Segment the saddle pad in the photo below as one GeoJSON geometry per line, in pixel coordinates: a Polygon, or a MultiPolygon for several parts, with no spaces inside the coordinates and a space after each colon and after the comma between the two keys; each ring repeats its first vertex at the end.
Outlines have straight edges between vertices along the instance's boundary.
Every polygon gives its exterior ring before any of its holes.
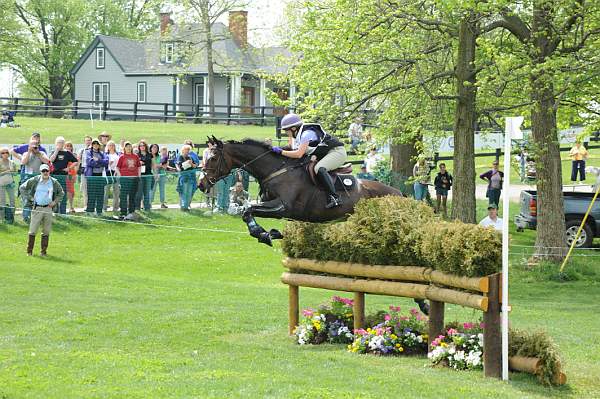
{"type": "Polygon", "coordinates": [[[356,189],[357,185],[357,181],[354,175],[350,174],[338,174],[335,179],[334,185],[339,195],[346,191],[352,191],[356,189]]]}

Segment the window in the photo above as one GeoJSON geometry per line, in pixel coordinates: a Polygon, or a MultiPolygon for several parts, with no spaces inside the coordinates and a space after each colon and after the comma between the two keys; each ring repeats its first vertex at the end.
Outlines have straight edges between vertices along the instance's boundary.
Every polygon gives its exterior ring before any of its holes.
{"type": "Polygon", "coordinates": [[[197,104],[200,106],[200,110],[203,110],[204,100],[204,92],[205,88],[203,83],[196,83],[195,86],[195,94],[194,101],[195,99],[195,104],[197,104]]]}
{"type": "Polygon", "coordinates": [[[137,102],[140,102],[145,103],[147,100],[147,83],[145,82],[137,82],[137,102]]]}
{"type": "Polygon", "coordinates": [[[96,67],[97,69],[101,69],[105,68],[105,49],[103,48],[96,48],[96,67]]]}
{"type": "Polygon", "coordinates": [[[166,43],[165,48],[165,63],[169,63],[167,64],[173,63],[174,57],[174,43],[166,43]]]}
{"type": "Polygon", "coordinates": [[[93,97],[95,106],[100,106],[103,101],[109,101],[110,84],[106,82],[100,82],[98,83],[93,83],[93,97]]]}

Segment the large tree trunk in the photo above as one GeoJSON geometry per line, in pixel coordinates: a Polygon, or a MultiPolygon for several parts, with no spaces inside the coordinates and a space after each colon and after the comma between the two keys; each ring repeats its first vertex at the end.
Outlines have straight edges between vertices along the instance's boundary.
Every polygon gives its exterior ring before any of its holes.
{"type": "MultiPolygon", "coordinates": [[[[552,78],[544,69],[540,68],[530,76],[533,106],[531,112],[533,141],[536,154],[537,184],[537,231],[535,256],[543,259],[560,262],[565,255],[565,226],[562,187],[562,172],[556,116],[556,100],[552,78]]],[[[534,40],[534,46],[533,65],[542,66],[551,49],[550,40],[547,36],[548,32],[552,32],[551,25],[552,19],[551,10],[537,3],[534,7],[534,16],[532,24],[532,36],[534,40]]]]}
{"type": "Polygon", "coordinates": [[[64,77],[55,75],[50,75],[49,78],[50,100],[49,102],[50,108],[48,114],[49,115],[55,118],[62,118],[64,115],[64,109],[60,107],[63,106],[64,90],[65,84],[64,77]]]}
{"type": "Polygon", "coordinates": [[[474,128],[476,117],[476,91],[474,86],[476,81],[475,58],[477,27],[474,16],[470,14],[461,21],[459,28],[459,38],[456,68],[457,101],[455,113],[454,132],[454,180],[452,202],[452,218],[468,223],[476,223],[475,182],[474,139],[474,128]]]}
{"type": "Polygon", "coordinates": [[[412,172],[415,161],[418,155],[418,151],[415,146],[415,142],[410,143],[392,144],[390,148],[392,177],[392,185],[400,189],[405,195],[411,195],[413,192],[411,185],[406,183],[407,179],[412,176],[412,172]]]}
{"type": "MultiPolygon", "coordinates": [[[[207,70],[208,92],[208,97],[209,113],[210,117],[215,117],[215,98],[214,93],[215,89],[214,78],[215,77],[214,70],[214,61],[212,29],[209,12],[209,4],[207,2],[201,5],[206,8],[202,9],[201,15],[203,28],[206,35],[206,42],[205,44],[206,48],[207,70]]],[[[203,100],[206,104],[206,99],[203,100]]]]}

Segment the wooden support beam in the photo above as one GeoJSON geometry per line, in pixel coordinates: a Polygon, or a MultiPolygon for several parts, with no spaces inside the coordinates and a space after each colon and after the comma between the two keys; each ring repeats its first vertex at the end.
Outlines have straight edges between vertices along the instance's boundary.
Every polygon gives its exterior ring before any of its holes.
{"type": "Polygon", "coordinates": [[[300,258],[288,258],[282,260],[283,266],[292,270],[297,269],[304,270],[308,270],[354,277],[362,277],[404,281],[427,282],[481,292],[488,292],[489,283],[487,277],[477,277],[473,278],[449,274],[434,270],[430,268],[415,266],[368,265],[362,264],[331,261],[318,261],[310,259],[300,258]]]}
{"type": "Polygon", "coordinates": [[[501,326],[501,318],[499,298],[498,298],[500,290],[501,273],[489,276],[488,308],[484,313],[483,321],[485,326],[484,329],[484,344],[485,348],[484,355],[484,373],[486,377],[491,377],[502,378],[502,349],[501,326]]]}
{"type": "Polygon", "coordinates": [[[445,306],[444,302],[437,301],[431,300],[430,305],[428,329],[428,345],[431,345],[431,343],[435,338],[444,333],[444,314],[445,306]]]}
{"type": "Polygon", "coordinates": [[[542,362],[541,359],[533,357],[515,356],[511,356],[513,357],[509,357],[509,365],[510,369],[517,371],[524,372],[532,374],[536,374],[541,366],[542,362]]]}
{"type": "Polygon", "coordinates": [[[355,292],[354,294],[353,309],[354,329],[360,329],[365,327],[365,294],[361,292],[355,292]]]}
{"type": "Polygon", "coordinates": [[[289,334],[293,335],[295,329],[299,324],[299,287],[295,285],[289,285],[289,334]]]}

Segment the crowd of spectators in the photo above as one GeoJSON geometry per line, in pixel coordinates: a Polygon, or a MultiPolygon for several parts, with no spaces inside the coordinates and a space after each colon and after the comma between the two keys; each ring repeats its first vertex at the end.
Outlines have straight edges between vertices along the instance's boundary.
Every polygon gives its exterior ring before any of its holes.
{"type": "MultiPolygon", "coordinates": [[[[59,183],[65,194],[56,205],[54,211],[61,214],[74,213],[76,187],[78,182],[85,211],[89,216],[101,216],[110,209],[119,219],[134,220],[136,211],[150,211],[158,193],[160,208],[167,208],[167,180],[170,174],[174,177],[179,198],[179,206],[182,211],[189,211],[197,188],[198,177],[211,153],[208,147],[200,157],[195,151],[193,143],[188,138],[176,152],[170,152],[166,146],[151,144],[144,140],[134,143],[124,140],[115,143],[110,134],[103,132],[96,139],[85,135],[82,148],[75,153],[73,143],[60,136],[56,138],[51,153],[41,143],[41,134],[33,133],[28,143],[0,150],[0,219],[10,223],[14,222],[16,183],[20,185],[40,173],[40,165],[47,165],[51,176],[59,183]]],[[[217,212],[239,214],[249,205],[248,187],[250,178],[246,172],[237,170],[217,184],[207,198],[207,203],[217,212]]],[[[31,217],[31,209],[23,204],[23,219],[28,223],[31,217]]]]}

